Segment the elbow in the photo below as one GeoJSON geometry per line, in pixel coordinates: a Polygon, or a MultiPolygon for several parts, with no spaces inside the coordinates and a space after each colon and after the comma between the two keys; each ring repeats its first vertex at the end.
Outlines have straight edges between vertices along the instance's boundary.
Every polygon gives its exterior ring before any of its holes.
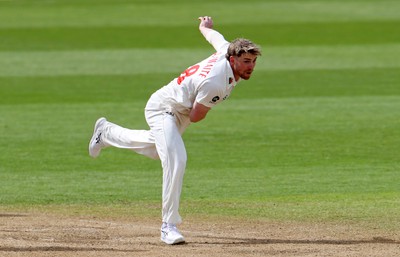
{"type": "Polygon", "coordinates": [[[205,118],[207,113],[201,113],[191,112],[189,116],[190,122],[195,123],[196,123],[204,119],[205,118]]]}
{"type": "Polygon", "coordinates": [[[190,110],[189,118],[191,122],[195,123],[200,121],[204,119],[210,109],[210,108],[203,105],[199,103],[195,102],[193,107],[191,111],[190,110]]]}
{"type": "Polygon", "coordinates": [[[193,116],[192,115],[188,118],[190,118],[190,122],[195,123],[196,123],[204,119],[206,117],[204,116],[205,117],[193,116]]]}
{"type": "Polygon", "coordinates": [[[199,121],[190,115],[190,117],[189,118],[191,123],[195,123],[199,121]]]}

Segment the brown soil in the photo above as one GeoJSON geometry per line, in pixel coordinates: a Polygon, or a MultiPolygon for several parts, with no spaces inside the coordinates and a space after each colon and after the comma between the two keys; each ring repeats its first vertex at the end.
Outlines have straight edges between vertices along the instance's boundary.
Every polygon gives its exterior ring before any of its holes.
{"type": "Polygon", "coordinates": [[[265,221],[251,221],[227,219],[221,220],[188,219],[179,227],[187,240],[185,244],[172,246],[164,245],[159,238],[159,224],[155,220],[87,218],[69,217],[52,214],[22,213],[0,213],[0,256],[63,256],[94,256],[98,257],[107,256],[227,256],[333,256],[337,257],[344,256],[369,256],[396,257],[400,256],[400,236],[394,232],[384,232],[380,230],[360,228],[355,225],[288,223],[281,223],[265,221]]]}

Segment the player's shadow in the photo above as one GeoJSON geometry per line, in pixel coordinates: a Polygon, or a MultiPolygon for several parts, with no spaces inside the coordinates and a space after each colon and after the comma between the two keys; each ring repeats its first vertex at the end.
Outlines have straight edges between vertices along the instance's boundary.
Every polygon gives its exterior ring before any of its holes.
{"type": "Polygon", "coordinates": [[[0,218],[5,218],[20,217],[24,217],[29,216],[25,214],[21,214],[5,213],[0,213],[0,218]]]}
{"type": "Polygon", "coordinates": [[[367,244],[399,244],[400,246],[400,242],[392,239],[380,237],[375,237],[369,240],[343,240],[325,239],[305,240],[297,239],[299,240],[293,239],[260,239],[228,237],[223,237],[211,236],[203,237],[202,238],[213,240],[209,242],[207,241],[200,244],[231,245],[252,245],[275,244],[310,244],[333,245],[344,245],[367,244]]]}
{"type": "Polygon", "coordinates": [[[72,247],[54,246],[44,247],[46,246],[32,247],[1,247],[0,245],[0,252],[122,252],[120,253],[127,252],[131,253],[134,252],[146,252],[146,250],[126,250],[111,248],[106,248],[76,247],[72,247]]]}

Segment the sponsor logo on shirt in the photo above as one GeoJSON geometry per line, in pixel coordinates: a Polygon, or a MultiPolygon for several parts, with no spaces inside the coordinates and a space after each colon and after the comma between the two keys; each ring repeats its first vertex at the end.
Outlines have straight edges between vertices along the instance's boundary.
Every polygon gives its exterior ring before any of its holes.
{"type": "MultiPolygon", "coordinates": [[[[220,97],[218,96],[214,96],[216,97],[213,97],[211,101],[209,103],[213,104],[217,104],[215,103],[220,100],[220,97]]],[[[222,100],[226,100],[229,96],[229,94],[224,97],[223,98],[222,100]]]]}
{"type": "Polygon", "coordinates": [[[210,102],[211,103],[215,103],[221,98],[219,96],[215,96],[215,98],[214,96],[210,102]]]}

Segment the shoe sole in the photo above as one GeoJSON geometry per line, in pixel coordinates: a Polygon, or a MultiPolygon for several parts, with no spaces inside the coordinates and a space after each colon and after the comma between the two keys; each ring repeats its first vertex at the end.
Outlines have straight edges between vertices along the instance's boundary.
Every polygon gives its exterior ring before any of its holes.
{"type": "Polygon", "coordinates": [[[96,121],[93,132],[93,135],[89,143],[89,155],[94,158],[98,157],[99,153],[100,155],[101,147],[98,151],[94,151],[94,146],[93,148],[90,146],[94,145],[96,145],[92,143],[96,140],[97,134],[96,132],[103,122],[107,121],[106,120],[104,117],[100,118],[96,121]]]}
{"type": "Polygon", "coordinates": [[[173,241],[170,241],[166,239],[163,239],[161,236],[161,241],[162,241],[167,244],[170,245],[184,244],[185,243],[185,239],[184,238],[180,238],[173,241]]]}

